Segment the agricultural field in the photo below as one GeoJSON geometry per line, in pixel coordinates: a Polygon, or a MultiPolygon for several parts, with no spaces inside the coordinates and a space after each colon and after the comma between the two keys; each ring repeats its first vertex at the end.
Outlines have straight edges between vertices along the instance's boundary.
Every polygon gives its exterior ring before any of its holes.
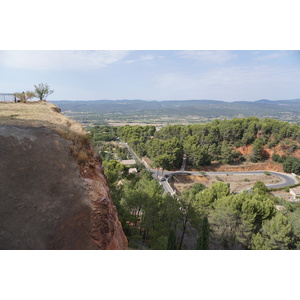
{"type": "Polygon", "coordinates": [[[154,125],[158,127],[174,124],[183,124],[205,123],[210,122],[217,118],[220,120],[236,118],[243,118],[253,116],[261,118],[272,118],[284,121],[299,123],[300,103],[298,98],[293,100],[280,100],[276,101],[262,100],[251,102],[246,101],[242,102],[228,102],[212,100],[158,101],[126,100],[110,100],[88,101],[55,101],[55,104],[59,106],[66,115],[84,124],[92,125],[110,125],[117,126],[138,124],[139,125],[154,125]]]}

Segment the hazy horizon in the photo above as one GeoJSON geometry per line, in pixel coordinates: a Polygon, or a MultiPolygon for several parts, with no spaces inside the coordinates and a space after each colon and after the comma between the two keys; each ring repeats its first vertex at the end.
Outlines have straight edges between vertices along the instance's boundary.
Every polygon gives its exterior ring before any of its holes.
{"type": "Polygon", "coordinates": [[[200,99],[215,99],[219,101],[233,102],[238,101],[257,101],[254,99],[294,99],[299,97],[300,59],[300,51],[294,50],[161,50],[90,50],[0,50],[0,93],[20,92],[34,89],[34,85],[46,82],[55,93],[47,97],[49,101],[57,99],[77,101],[109,99],[113,100],[122,99],[140,99],[146,101],[154,99],[158,101],[200,99]]]}
{"type": "Polygon", "coordinates": [[[172,100],[174,99],[160,100],[154,99],[150,100],[140,99],[93,99],[95,100],[83,99],[81,100],[63,99],[60,100],[54,99],[49,102],[69,101],[145,101],[149,102],[154,101],[160,102],[175,101],[214,101],[219,102],[217,101],[226,102],[255,102],[264,100],[265,101],[289,101],[300,100],[300,96],[299,98],[289,99],[262,99],[264,98],[253,100],[243,100],[245,101],[240,100],[230,101],[214,99],[180,99],[172,100]]]}

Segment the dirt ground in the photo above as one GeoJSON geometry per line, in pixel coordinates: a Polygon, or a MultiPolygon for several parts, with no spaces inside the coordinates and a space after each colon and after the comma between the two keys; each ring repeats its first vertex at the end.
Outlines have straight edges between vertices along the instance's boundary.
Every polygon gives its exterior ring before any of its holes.
{"type": "Polygon", "coordinates": [[[137,125],[142,126],[158,126],[162,127],[162,124],[153,123],[151,124],[152,123],[136,122],[129,122],[131,123],[125,122],[121,122],[109,120],[107,120],[107,123],[111,126],[123,126],[128,125],[133,126],[137,125]]]}
{"type": "Polygon", "coordinates": [[[53,103],[47,102],[29,101],[26,103],[16,103],[12,102],[0,103],[0,125],[8,125],[27,126],[40,127],[44,126],[55,130],[57,129],[62,130],[62,128],[69,131],[73,132],[77,134],[87,134],[83,129],[81,124],[66,117],[62,114],[55,111],[54,109],[57,108],[53,103]]]}
{"type": "Polygon", "coordinates": [[[279,190],[281,191],[275,191],[271,192],[271,194],[277,197],[282,198],[287,201],[289,201],[294,202],[292,196],[289,192],[285,192],[284,190],[279,190]]]}
{"type": "Polygon", "coordinates": [[[259,180],[264,182],[266,184],[274,184],[280,182],[281,180],[280,178],[274,175],[257,174],[253,175],[232,175],[222,175],[214,176],[216,175],[210,176],[211,175],[206,176],[202,176],[192,175],[188,176],[182,175],[173,176],[173,181],[172,185],[177,191],[181,192],[184,188],[188,188],[195,183],[201,183],[208,187],[215,182],[221,181],[225,183],[229,183],[231,192],[234,193],[238,192],[244,189],[250,188],[255,182],[259,180]]]}
{"type": "Polygon", "coordinates": [[[241,163],[237,165],[224,165],[216,162],[212,162],[211,165],[202,167],[203,171],[208,172],[235,172],[250,171],[265,170],[279,172],[283,172],[283,169],[282,164],[273,162],[272,160],[268,160],[264,162],[254,163],[252,163],[248,161],[241,163]]]}

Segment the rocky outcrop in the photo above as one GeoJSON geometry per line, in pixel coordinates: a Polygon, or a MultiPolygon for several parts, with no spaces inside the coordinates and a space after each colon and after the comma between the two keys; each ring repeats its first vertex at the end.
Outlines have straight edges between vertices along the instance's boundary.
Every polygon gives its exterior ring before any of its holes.
{"type": "Polygon", "coordinates": [[[41,127],[6,125],[0,125],[0,249],[127,249],[127,241],[117,217],[116,209],[111,200],[107,183],[101,164],[101,160],[95,155],[80,167],[71,154],[70,149],[70,142],[49,128],[41,127]]]}
{"type": "Polygon", "coordinates": [[[90,234],[94,244],[95,244],[98,249],[127,249],[127,240],[122,229],[120,222],[118,221],[116,207],[112,203],[106,178],[104,175],[100,157],[98,155],[94,155],[93,159],[90,159],[88,163],[81,166],[81,175],[84,181],[88,196],[91,201],[92,208],[91,221],[91,227],[90,234]]]}

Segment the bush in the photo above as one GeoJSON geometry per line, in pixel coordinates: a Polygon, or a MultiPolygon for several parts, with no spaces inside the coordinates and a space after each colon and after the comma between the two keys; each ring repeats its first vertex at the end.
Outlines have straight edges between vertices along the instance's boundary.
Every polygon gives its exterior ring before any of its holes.
{"type": "Polygon", "coordinates": [[[284,163],[287,158],[285,155],[282,155],[278,160],[279,163],[284,163]]]}
{"type": "Polygon", "coordinates": [[[271,149],[272,148],[276,146],[277,144],[278,143],[274,140],[272,141],[271,141],[267,144],[267,148],[271,149]]]}
{"type": "Polygon", "coordinates": [[[77,161],[79,164],[84,163],[87,161],[90,155],[90,144],[91,140],[89,134],[85,134],[74,132],[67,126],[63,129],[56,129],[56,131],[59,135],[65,139],[70,141],[71,143],[69,147],[72,155],[77,161]]]}
{"type": "Polygon", "coordinates": [[[280,158],[280,155],[276,153],[273,153],[272,156],[272,160],[275,162],[279,162],[280,158]]]}
{"type": "Polygon", "coordinates": [[[89,157],[87,153],[85,152],[87,151],[81,150],[76,154],[76,158],[77,162],[81,164],[82,163],[86,163],[89,157]]]}
{"type": "Polygon", "coordinates": [[[299,159],[295,157],[287,157],[284,162],[283,164],[283,168],[284,172],[299,174],[300,174],[300,159],[299,159]]]}

